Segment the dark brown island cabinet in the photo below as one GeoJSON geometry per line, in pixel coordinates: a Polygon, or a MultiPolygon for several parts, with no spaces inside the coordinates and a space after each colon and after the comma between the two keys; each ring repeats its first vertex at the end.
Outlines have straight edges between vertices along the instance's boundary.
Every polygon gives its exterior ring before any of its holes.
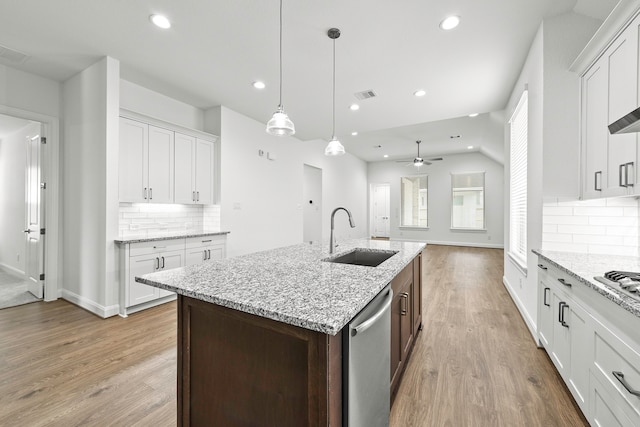
{"type": "MultiPolygon", "coordinates": [[[[258,426],[263,427],[342,426],[342,331],[334,336],[298,327],[179,295],[178,300],[178,426],[258,426]]],[[[421,253],[391,281],[394,294],[392,314],[390,384],[392,403],[395,396],[417,334],[421,327],[421,253]]]]}

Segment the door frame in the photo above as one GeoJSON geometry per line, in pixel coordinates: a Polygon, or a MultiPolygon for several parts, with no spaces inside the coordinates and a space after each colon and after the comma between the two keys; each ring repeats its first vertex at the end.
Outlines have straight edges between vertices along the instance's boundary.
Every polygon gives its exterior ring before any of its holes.
{"type": "Polygon", "coordinates": [[[388,182],[379,182],[375,183],[371,183],[369,190],[369,213],[370,211],[369,220],[369,236],[374,236],[375,224],[375,210],[374,205],[375,199],[374,194],[375,188],[381,186],[385,186],[389,188],[389,198],[388,202],[389,212],[389,234],[388,238],[391,239],[391,226],[390,222],[391,210],[391,184],[388,182]]]}
{"type": "Polygon", "coordinates": [[[45,276],[44,295],[44,301],[52,301],[58,299],[59,293],[58,287],[61,270],[62,255],[60,241],[61,226],[60,221],[60,163],[59,119],[55,117],[15,108],[0,104],[0,114],[11,116],[32,121],[40,122],[42,126],[42,136],[47,137],[47,142],[42,147],[41,180],[48,184],[43,196],[46,208],[44,218],[46,233],[44,245],[44,272],[45,276]]]}

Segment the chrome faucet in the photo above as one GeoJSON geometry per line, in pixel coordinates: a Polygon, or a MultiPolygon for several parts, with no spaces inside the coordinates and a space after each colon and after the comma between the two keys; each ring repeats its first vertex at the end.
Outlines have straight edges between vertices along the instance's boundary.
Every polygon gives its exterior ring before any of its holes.
{"type": "Polygon", "coordinates": [[[333,255],[334,249],[334,219],[336,212],[340,210],[344,210],[348,215],[350,226],[351,228],[355,228],[355,224],[353,220],[351,212],[347,209],[343,207],[339,207],[335,209],[334,209],[332,213],[331,214],[331,221],[330,240],[330,244],[329,253],[333,255]]]}

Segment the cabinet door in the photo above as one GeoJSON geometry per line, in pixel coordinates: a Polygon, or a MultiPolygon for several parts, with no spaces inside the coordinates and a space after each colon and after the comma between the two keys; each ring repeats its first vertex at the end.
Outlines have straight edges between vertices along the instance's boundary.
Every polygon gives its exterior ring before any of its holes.
{"type": "Polygon", "coordinates": [[[391,324],[391,338],[390,359],[391,363],[390,372],[390,378],[392,393],[397,385],[402,367],[402,360],[401,356],[402,352],[401,337],[401,297],[399,293],[394,290],[394,294],[392,303],[391,324]]]}
{"type": "Polygon", "coordinates": [[[539,275],[539,302],[538,333],[540,341],[548,353],[552,350],[553,344],[554,309],[553,311],[552,301],[551,288],[547,283],[547,279],[546,275],[539,275]]]}
{"type": "Polygon", "coordinates": [[[569,327],[570,337],[570,350],[571,358],[569,366],[569,370],[568,385],[576,401],[584,413],[588,416],[589,377],[592,360],[593,347],[592,342],[592,332],[593,328],[590,323],[589,316],[579,305],[572,301],[568,301],[569,307],[565,310],[567,313],[565,320],[569,327]]]}
{"type": "Polygon", "coordinates": [[[203,246],[199,248],[187,249],[186,254],[186,266],[193,265],[198,265],[204,263],[206,259],[207,255],[206,250],[203,246]]]}
{"type": "MultiPolygon", "coordinates": [[[[608,61],[608,116],[607,125],[619,119],[633,110],[637,107],[637,38],[633,36],[634,29],[632,25],[626,29],[606,51],[605,56],[608,61]]],[[[608,135],[608,173],[609,195],[625,195],[633,188],[625,188],[626,184],[632,186],[635,182],[635,173],[634,169],[636,158],[636,134],[622,134],[618,135],[608,135]]]]}
{"type": "Polygon", "coordinates": [[[569,324],[566,321],[569,309],[565,305],[568,299],[561,293],[556,292],[553,288],[551,288],[553,316],[553,344],[550,356],[556,367],[563,378],[567,381],[569,372],[570,354],[570,345],[571,345],[569,324]],[[560,321],[565,318],[565,325],[560,321]]]}
{"type": "MultiPolygon", "coordinates": [[[[182,267],[184,266],[184,251],[174,251],[170,252],[162,253],[160,257],[160,264],[161,270],[165,270],[182,267]]],[[[162,297],[174,294],[173,292],[158,288],[158,297],[162,297]]]]}
{"type": "Polygon", "coordinates": [[[196,163],[196,173],[195,182],[196,186],[195,190],[197,195],[196,199],[198,204],[214,204],[214,155],[214,142],[204,140],[197,138],[196,163]]]}
{"type": "Polygon", "coordinates": [[[174,132],[165,129],[149,126],[149,147],[148,151],[149,165],[149,201],[156,203],[173,203],[174,145],[174,132]]]}
{"type": "Polygon", "coordinates": [[[148,182],[148,125],[132,120],[124,118],[120,118],[119,141],[119,202],[146,202],[148,182]]]}
{"type": "Polygon", "coordinates": [[[413,342],[413,296],[412,298],[414,285],[413,280],[410,281],[404,288],[401,294],[400,306],[401,314],[400,326],[401,334],[401,346],[402,350],[401,357],[403,364],[406,363],[411,346],[413,342]]]}
{"type": "Polygon", "coordinates": [[[145,254],[147,255],[130,256],[129,286],[126,303],[126,306],[129,307],[156,299],[158,296],[158,289],[154,287],[142,284],[135,281],[135,276],[151,273],[158,271],[161,262],[159,256],[155,254],[145,254]]]}
{"type": "Polygon", "coordinates": [[[196,148],[196,138],[176,132],[174,141],[175,147],[175,156],[174,163],[175,167],[174,178],[174,197],[175,203],[186,204],[190,204],[195,203],[195,170],[196,148]]]}
{"type": "Polygon", "coordinates": [[[414,274],[413,283],[412,302],[413,310],[412,314],[413,320],[413,331],[414,335],[417,335],[418,331],[422,324],[422,286],[421,275],[422,271],[421,267],[422,261],[422,255],[418,255],[413,262],[413,270],[414,274]]]}
{"type": "Polygon", "coordinates": [[[607,78],[607,68],[605,58],[601,58],[589,70],[582,80],[582,138],[585,167],[583,179],[583,197],[588,198],[603,197],[603,192],[607,187],[607,145],[608,141],[607,78]]]}

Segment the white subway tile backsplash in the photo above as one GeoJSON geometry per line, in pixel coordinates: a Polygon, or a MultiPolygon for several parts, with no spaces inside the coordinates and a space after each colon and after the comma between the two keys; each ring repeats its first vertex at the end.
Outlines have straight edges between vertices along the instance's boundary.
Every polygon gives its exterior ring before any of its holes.
{"type": "Polygon", "coordinates": [[[187,232],[220,231],[220,206],[150,204],[143,204],[121,203],[119,213],[119,233],[121,238],[138,237],[143,238],[152,235],[160,235],[183,231],[187,232]]]}
{"type": "Polygon", "coordinates": [[[545,201],[543,208],[543,228],[542,245],[543,249],[586,253],[596,253],[620,255],[638,255],[640,244],[639,232],[640,222],[640,207],[638,198],[612,198],[582,201],[571,200],[557,201],[545,201]]]}
{"type": "Polygon", "coordinates": [[[604,216],[608,217],[617,216],[623,217],[625,208],[619,207],[607,207],[609,206],[601,207],[573,207],[573,215],[584,216],[604,216]]]}

